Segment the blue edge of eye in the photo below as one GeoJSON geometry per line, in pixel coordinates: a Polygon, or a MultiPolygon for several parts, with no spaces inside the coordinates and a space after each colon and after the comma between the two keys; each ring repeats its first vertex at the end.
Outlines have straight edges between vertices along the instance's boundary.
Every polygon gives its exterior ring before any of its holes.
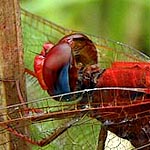
{"type": "Polygon", "coordinates": [[[69,77],[68,68],[69,70],[69,63],[68,63],[61,69],[58,80],[54,93],[57,94],[61,94],[70,92],[69,77]]]}

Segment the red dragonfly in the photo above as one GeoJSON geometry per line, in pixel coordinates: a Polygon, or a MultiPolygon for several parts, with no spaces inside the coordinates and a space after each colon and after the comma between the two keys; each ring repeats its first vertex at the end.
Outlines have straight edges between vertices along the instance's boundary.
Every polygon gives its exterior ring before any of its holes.
{"type": "MultiPolygon", "coordinates": [[[[150,66],[149,62],[150,58],[128,46],[123,44],[92,36],[86,35],[93,42],[97,51],[98,60],[89,57],[88,63],[84,60],[76,58],[78,70],[78,75],[81,79],[79,83],[81,90],[63,94],[61,93],[55,93],[60,95],[40,99],[39,96],[43,97],[47,92],[40,92],[40,88],[36,84],[32,84],[33,79],[28,83],[32,85],[29,89],[28,96],[31,99],[38,99],[33,101],[21,104],[11,106],[1,109],[1,117],[6,117],[7,121],[2,120],[0,124],[3,128],[2,132],[9,131],[17,137],[32,144],[40,146],[44,146],[44,149],[90,149],[116,149],[132,149],[131,146],[127,148],[127,141],[123,141],[119,138],[119,143],[112,145],[110,144],[115,136],[109,135],[106,140],[107,130],[108,130],[120,137],[126,139],[131,142],[133,146],[139,149],[149,149],[150,131],[149,115],[150,111],[150,94],[149,90],[150,82],[150,66]],[[16,126],[17,122],[26,120],[25,125],[30,128],[31,132],[30,134],[21,134],[16,126]],[[14,114],[12,113],[18,114],[16,118],[11,118],[9,114],[14,114]],[[89,64],[90,60],[95,60],[91,63],[98,63],[99,66],[89,64]],[[29,107],[26,111],[24,108],[25,104],[29,107]],[[95,79],[98,79],[97,86],[95,86],[95,79]],[[131,76],[123,76],[124,72],[131,76]],[[40,132],[41,136],[37,136],[36,132],[40,132]],[[84,62],[89,65],[84,67],[84,62]]],[[[79,35],[71,31],[61,27],[27,12],[22,10],[23,31],[25,50],[25,54],[26,68],[33,70],[33,62],[35,54],[39,54],[43,43],[48,42],[53,45],[47,48],[51,51],[52,47],[63,37],[70,34],[73,35],[79,35]]],[[[78,54],[78,51],[74,51],[74,56],[84,56],[87,58],[89,55],[84,52],[78,54]]],[[[31,72],[34,77],[38,75],[31,72]]],[[[12,143],[16,144],[17,138],[12,143]]],[[[53,94],[51,89],[48,93],[53,94]]],[[[6,140],[5,143],[10,142],[6,140]]],[[[3,147],[4,143],[0,145],[3,147]]],[[[36,149],[40,149],[37,146],[36,149]]]]}

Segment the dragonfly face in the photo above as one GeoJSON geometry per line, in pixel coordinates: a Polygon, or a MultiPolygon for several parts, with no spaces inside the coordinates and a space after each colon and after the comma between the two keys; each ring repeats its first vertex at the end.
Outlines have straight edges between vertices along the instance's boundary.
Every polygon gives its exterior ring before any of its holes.
{"type": "Polygon", "coordinates": [[[48,43],[42,47],[46,47],[41,51],[41,56],[37,55],[34,60],[34,69],[36,74],[37,74],[38,80],[40,84],[43,89],[48,90],[49,95],[55,95],[65,93],[67,93],[75,90],[77,85],[76,84],[78,76],[77,73],[80,68],[89,64],[96,63],[97,63],[97,52],[95,47],[92,41],[84,35],[82,34],[75,33],[62,38],[54,47],[53,45],[48,43]],[[38,74],[36,73],[40,71],[40,75],[38,74]],[[91,53],[90,54],[89,56],[87,52],[91,53]],[[42,56],[42,60],[41,63],[40,62],[42,56]],[[40,63],[42,65],[36,65],[40,63]]]}

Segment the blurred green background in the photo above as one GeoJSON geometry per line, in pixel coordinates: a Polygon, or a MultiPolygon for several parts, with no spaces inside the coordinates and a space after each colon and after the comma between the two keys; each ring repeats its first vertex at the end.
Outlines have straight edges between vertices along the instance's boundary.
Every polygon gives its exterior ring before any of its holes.
{"type": "Polygon", "coordinates": [[[58,24],[64,27],[99,36],[125,43],[137,49],[142,51],[150,56],[150,0],[41,0],[21,0],[21,7],[31,12],[41,16],[58,24]]]}

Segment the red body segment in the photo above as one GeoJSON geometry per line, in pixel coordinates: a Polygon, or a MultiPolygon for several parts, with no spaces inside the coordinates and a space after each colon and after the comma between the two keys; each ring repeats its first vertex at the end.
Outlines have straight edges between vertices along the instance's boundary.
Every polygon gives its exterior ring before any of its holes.
{"type": "Polygon", "coordinates": [[[125,68],[136,69],[140,69],[149,70],[150,72],[150,63],[148,62],[113,62],[111,68],[125,68]]]}
{"type": "Polygon", "coordinates": [[[97,80],[97,87],[133,87],[146,88],[150,88],[150,63],[131,62],[130,62],[117,62],[113,63],[111,68],[107,68],[104,72],[97,80]]]}

